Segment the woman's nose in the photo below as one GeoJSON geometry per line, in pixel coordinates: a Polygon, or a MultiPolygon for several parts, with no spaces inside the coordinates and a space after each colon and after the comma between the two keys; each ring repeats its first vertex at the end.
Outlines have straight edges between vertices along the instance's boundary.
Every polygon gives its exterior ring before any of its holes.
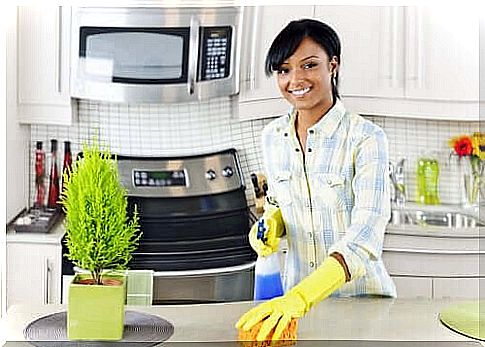
{"type": "Polygon", "coordinates": [[[290,83],[295,84],[300,84],[302,83],[304,79],[304,75],[303,70],[297,69],[296,69],[292,71],[291,72],[289,77],[290,83]]]}

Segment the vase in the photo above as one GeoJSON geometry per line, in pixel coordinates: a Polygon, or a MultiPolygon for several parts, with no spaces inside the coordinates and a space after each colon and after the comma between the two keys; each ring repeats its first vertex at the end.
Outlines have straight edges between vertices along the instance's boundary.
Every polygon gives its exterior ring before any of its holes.
{"type": "Polygon", "coordinates": [[[484,172],[484,168],[485,166],[483,161],[476,157],[470,157],[463,160],[462,171],[462,205],[465,207],[478,207],[480,203],[481,196],[485,193],[484,185],[485,181],[484,172]]]}

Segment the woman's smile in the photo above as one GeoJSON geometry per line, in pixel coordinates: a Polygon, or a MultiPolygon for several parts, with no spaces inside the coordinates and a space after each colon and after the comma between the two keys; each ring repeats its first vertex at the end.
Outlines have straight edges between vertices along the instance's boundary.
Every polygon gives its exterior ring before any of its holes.
{"type": "Polygon", "coordinates": [[[302,88],[289,90],[289,92],[298,98],[303,98],[306,94],[310,92],[311,88],[309,87],[304,87],[306,88],[302,88]]]}

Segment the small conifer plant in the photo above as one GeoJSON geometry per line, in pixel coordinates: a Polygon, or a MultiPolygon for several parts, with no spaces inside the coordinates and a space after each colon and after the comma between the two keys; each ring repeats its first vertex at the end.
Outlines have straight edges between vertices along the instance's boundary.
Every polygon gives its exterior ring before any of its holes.
{"type": "Polygon", "coordinates": [[[117,163],[108,150],[101,151],[97,142],[92,145],[83,144],[83,157],[74,163],[71,171],[64,173],[64,183],[60,200],[65,214],[67,256],[75,265],[90,272],[95,284],[103,284],[102,277],[106,270],[124,270],[132,257],[132,252],[137,248],[141,234],[139,230],[138,215],[136,208],[130,221],[127,215],[127,201],[126,190],[120,183],[117,163]]]}

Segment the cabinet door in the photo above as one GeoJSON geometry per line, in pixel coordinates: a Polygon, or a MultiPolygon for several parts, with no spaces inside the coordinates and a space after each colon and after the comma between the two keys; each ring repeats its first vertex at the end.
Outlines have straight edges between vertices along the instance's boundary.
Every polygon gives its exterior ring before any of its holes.
{"type": "Polygon", "coordinates": [[[7,246],[7,306],[14,304],[31,304],[35,305],[52,304],[56,304],[60,303],[61,268],[61,246],[56,244],[45,244],[21,243],[9,242],[7,246]]]}
{"type": "Polygon", "coordinates": [[[400,36],[402,32],[403,18],[403,7],[375,6],[316,6],[315,13],[315,18],[328,24],[335,29],[341,41],[342,50],[340,72],[340,92],[343,97],[361,96],[370,97],[395,97],[402,98],[404,94],[403,73],[403,65],[399,63],[402,59],[404,47],[400,36]]]}
{"type": "Polygon", "coordinates": [[[264,71],[265,58],[272,42],[276,36],[291,20],[303,18],[311,18],[313,14],[313,6],[267,6],[245,7],[244,20],[243,50],[241,60],[241,85],[239,99],[239,115],[240,119],[261,118],[286,114],[290,106],[281,96],[274,77],[267,78],[264,71]]]}
{"type": "Polygon", "coordinates": [[[42,5],[44,6],[18,6],[18,32],[17,36],[18,48],[18,82],[17,89],[19,121],[23,123],[70,124],[71,120],[72,110],[69,88],[69,56],[70,34],[70,7],[42,5]]]}
{"type": "Polygon", "coordinates": [[[406,7],[406,40],[408,47],[406,51],[406,96],[410,98],[421,98],[435,100],[467,101],[478,102],[479,92],[479,22],[478,13],[472,8],[460,5],[456,6],[430,6],[406,7]]]}

